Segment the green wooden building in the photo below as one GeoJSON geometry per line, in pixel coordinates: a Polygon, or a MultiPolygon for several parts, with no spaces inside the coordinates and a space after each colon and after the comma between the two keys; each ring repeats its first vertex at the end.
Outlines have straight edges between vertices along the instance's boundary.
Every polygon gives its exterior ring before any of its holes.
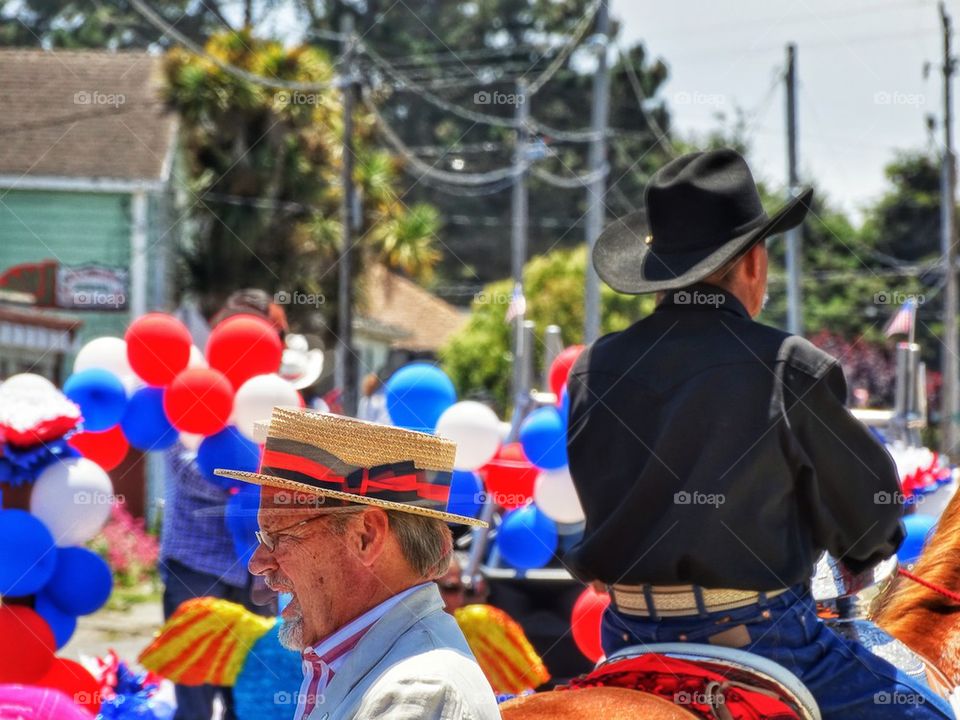
{"type": "Polygon", "coordinates": [[[0,49],[0,222],[0,378],[29,369],[60,381],[68,372],[73,352],[87,340],[102,335],[121,336],[132,318],[151,310],[170,310],[171,256],[179,232],[178,201],[173,180],[176,151],[177,118],[166,110],[162,96],[161,57],[147,53],[0,49]]]}

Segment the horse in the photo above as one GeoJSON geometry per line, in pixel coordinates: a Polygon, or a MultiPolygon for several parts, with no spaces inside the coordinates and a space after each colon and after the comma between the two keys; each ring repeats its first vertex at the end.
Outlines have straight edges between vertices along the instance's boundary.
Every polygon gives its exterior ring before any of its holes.
{"type": "Polygon", "coordinates": [[[956,492],[948,503],[920,558],[910,572],[902,568],[885,591],[880,594],[874,603],[872,619],[884,631],[900,641],[943,673],[952,688],[960,685],[960,492],[956,492]]]}
{"type": "Polygon", "coordinates": [[[518,697],[501,704],[500,708],[503,720],[525,720],[537,718],[550,718],[554,720],[580,720],[598,718],[605,720],[695,720],[697,716],[676,704],[652,694],[618,687],[591,687],[568,692],[545,692],[518,697]]]}

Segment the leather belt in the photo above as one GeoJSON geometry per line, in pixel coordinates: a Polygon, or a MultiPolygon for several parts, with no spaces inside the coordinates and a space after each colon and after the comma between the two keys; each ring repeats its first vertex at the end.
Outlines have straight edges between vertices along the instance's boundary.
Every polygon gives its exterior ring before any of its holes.
{"type": "Polygon", "coordinates": [[[649,585],[613,585],[607,587],[611,600],[617,611],[623,614],[656,619],[663,617],[697,616],[737,609],[757,604],[786,592],[788,588],[766,591],[704,588],[692,585],[663,586],[649,585]]]}

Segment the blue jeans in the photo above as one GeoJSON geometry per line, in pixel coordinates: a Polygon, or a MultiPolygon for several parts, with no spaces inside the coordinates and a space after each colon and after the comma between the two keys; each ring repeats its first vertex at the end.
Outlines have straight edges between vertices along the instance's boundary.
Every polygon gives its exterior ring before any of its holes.
{"type": "MultiPolygon", "coordinates": [[[[196,571],[174,560],[168,560],[159,562],[158,571],[164,585],[163,604],[164,616],[167,620],[184,600],[199,597],[214,597],[237,603],[258,614],[272,615],[262,608],[253,605],[250,600],[250,583],[242,588],[231,585],[212,575],[196,571]]],[[[211,720],[215,698],[218,694],[224,707],[223,720],[235,720],[233,695],[231,687],[210,685],[188,686],[178,685],[174,686],[178,706],[173,720],[211,720]]]]}
{"type": "Polygon", "coordinates": [[[755,653],[778,663],[792,672],[806,685],[818,703],[824,720],[942,719],[956,720],[948,703],[932,691],[860,645],[843,638],[819,620],[809,589],[801,585],[764,602],[728,612],[709,613],[704,617],[665,618],[659,621],[621,614],[611,607],[605,612],[602,623],[602,646],[608,655],[627,646],[680,641],[707,643],[710,636],[739,625],[746,626],[750,642],[740,649],[755,653]]]}

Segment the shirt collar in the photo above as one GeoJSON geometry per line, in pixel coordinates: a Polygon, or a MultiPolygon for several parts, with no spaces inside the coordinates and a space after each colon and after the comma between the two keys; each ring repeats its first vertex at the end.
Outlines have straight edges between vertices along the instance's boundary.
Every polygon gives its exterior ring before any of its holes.
{"type": "Polygon", "coordinates": [[[741,301],[734,295],[728,291],[718,286],[703,282],[698,282],[680,289],[666,291],[663,299],[657,306],[655,312],[668,309],[718,310],[738,315],[747,319],[752,319],[741,301]]]}
{"type": "Polygon", "coordinates": [[[304,662],[315,662],[320,661],[330,664],[342,658],[354,649],[369,629],[390,610],[419,589],[431,584],[431,582],[426,582],[411,587],[387,599],[346,624],[314,646],[306,648],[302,654],[304,662]]]}

